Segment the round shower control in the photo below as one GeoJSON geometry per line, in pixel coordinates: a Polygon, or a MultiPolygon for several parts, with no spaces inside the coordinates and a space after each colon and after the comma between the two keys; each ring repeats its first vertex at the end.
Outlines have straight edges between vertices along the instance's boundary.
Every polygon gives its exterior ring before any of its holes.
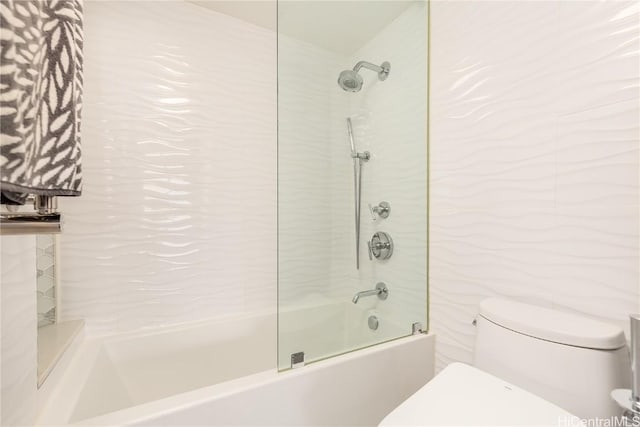
{"type": "Polygon", "coordinates": [[[393,241],[391,237],[388,233],[381,231],[374,233],[371,239],[368,243],[369,253],[369,257],[372,261],[374,257],[379,260],[384,260],[388,259],[392,256],[393,252],[393,241]]]}

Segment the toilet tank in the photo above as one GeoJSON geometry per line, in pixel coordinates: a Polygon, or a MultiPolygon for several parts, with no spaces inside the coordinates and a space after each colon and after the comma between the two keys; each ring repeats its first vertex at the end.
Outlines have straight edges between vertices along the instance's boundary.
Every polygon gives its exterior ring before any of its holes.
{"type": "Polygon", "coordinates": [[[529,391],[584,419],[605,418],[622,415],[609,393],[615,388],[628,388],[630,380],[630,362],[624,334],[620,327],[585,317],[552,309],[540,307],[502,299],[490,298],[481,302],[477,325],[474,358],[474,365],[479,368],[529,391]]]}

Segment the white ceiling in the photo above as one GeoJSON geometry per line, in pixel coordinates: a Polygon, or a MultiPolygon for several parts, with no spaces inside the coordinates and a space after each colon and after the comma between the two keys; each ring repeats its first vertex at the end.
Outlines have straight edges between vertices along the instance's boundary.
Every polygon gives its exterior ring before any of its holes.
{"type": "Polygon", "coordinates": [[[275,31],[277,27],[277,2],[274,0],[188,0],[190,2],[226,15],[232,16],[241,20],[275,31]]]}
{"type": "Polygon", "coordinates": [[[377,34],[415,1],[395,0],[350,0],[346,1],[318,0],[281,0],[277,2],[273,0],[191,0],[196,4],[275,31],[277,27],[280,33],[339,53],[350,54],[356,51],[377,34]]]}
{"type": "Polygon", "coordinates": [[[281,33],[340,53],[351,54],[363,46],[403,12],[413,2],[407,1],[375,1],[362,0],[358,1],[280,1],[278,11],[278,28],[281,33]]]}

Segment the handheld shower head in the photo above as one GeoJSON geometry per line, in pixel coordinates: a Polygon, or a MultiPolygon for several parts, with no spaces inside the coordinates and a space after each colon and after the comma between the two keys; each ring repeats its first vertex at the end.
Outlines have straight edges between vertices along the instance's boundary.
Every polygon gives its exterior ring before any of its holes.
{"type": "Polygon", "coordinates": [[[338,80],[339,86],[344,90],[350,92],[357,92],[361,90],[363,84],[363,80],[358,71],[362,68],[366,68],[378,73],[378,79],[382,81],[386,80],[390,72],[390,63],[386,61],[379,66],[365,61],[360,61],[354,66],[353,70],[345,70],[340,73],[338,80]]]}
{"type": "Polygon", "coordinates": [[[357,153],[355,146],[353,132],[352,122],[350,117],[347,117],[346,119],[350,144],[351,152],[351,156],[354,157],[358,154],[357,153]]]}

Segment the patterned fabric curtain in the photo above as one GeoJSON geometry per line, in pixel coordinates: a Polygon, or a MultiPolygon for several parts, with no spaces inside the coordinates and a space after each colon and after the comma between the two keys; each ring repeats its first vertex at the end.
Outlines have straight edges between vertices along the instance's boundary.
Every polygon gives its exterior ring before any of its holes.
{"type": "Polygon", "coordinates": [[[82,20],[82,0],[0,0],[0,185],[1,203],[24,204],[28,194],[55,196],[78,196],[81,192],[81,162],[80,127],[82,96],[82,51],[83,43],[82,20]]]}

